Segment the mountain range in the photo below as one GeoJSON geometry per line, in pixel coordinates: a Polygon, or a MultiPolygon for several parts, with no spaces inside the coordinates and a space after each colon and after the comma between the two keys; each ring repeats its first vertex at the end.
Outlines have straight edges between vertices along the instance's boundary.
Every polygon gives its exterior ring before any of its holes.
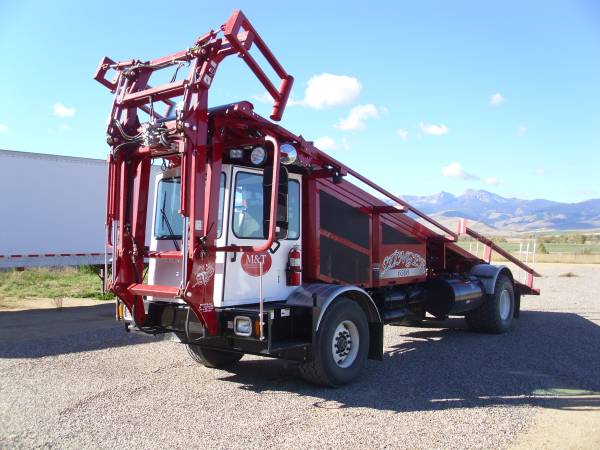
{"type": "Polygon", "coordinates": [[[526,200],[515,198],[506,198],[484,190],[478,190],[468,189],[461,195],[456,196],[447,192],[442,192],[428,196],[416,196],[406,195],[401,197],[412,205],[446,225],[450,225],[454,229],[459,218],[468,219],[471,227],[490,233],[579,230],[579,231],[600,229],[600,199],[593,199],[576,203],[564,203],[542,199],[526,200]]]}

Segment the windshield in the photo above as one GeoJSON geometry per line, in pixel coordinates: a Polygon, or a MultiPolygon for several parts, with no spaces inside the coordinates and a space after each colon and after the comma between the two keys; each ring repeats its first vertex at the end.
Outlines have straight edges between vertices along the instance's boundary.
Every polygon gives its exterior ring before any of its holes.
{"type": "Polygon", "coordinates": [[[160,180],[158,188],[157,203],[154,232],[156,239],[166,239],[181,238],[181,234],[183,225],[183,217],[178,213],[180,202],[180,178],[169,178],[160,180]]]}
{"type": "MultiPolygon", "coordinates": [[[[181,189],[181,181],[179,176],[172,178],[164,178],[159,181],[157,199],[157,203],[154,232],[155,238],[159,240],[174,239],[181,239],[181,235],[183,226],[183,218],[179,213],[181,189]]],[[[225,181],[225,174],[221,172],[220,183],[218,213],[217,238],[221,237],[222,230],[223,212],[225,181]]]]}

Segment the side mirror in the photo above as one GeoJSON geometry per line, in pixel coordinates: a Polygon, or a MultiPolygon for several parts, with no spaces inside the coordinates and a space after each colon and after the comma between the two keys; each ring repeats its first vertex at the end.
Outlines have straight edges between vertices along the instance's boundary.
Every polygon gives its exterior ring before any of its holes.
{"type": "MultiPolygon", "coordinates": [[[[287,237],[288,227],[288,184],[289,176],[287,167],[280,165],[277,205],[276,224],[276,239],[283,239],[287,237]]],[[[263,174],[263,229],[264,239],[268,238],[270,226],[270,212],[273,166],[265,166],[263,174]]]]}

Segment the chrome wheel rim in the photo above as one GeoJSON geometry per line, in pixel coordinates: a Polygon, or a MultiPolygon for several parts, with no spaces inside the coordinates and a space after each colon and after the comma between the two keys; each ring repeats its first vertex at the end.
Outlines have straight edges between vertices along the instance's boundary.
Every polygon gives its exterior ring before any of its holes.
{"type": "Polygon", "coordinates": [[[509,318],[511,306],[510,298],[510,294],[508,290],[504,289],[500,294],[499,303],[499,307],[500,317],[504,322],[509,318]]]}
{"type": "Polygon", "coordinates": [[[360,341],[358,329],[352,321],[348,320],[343,320],[336,328],[333,334],[331,346],[333,358],[337,366],[344,368],[351,366],[356,359],[358,352],[360,341]]]}

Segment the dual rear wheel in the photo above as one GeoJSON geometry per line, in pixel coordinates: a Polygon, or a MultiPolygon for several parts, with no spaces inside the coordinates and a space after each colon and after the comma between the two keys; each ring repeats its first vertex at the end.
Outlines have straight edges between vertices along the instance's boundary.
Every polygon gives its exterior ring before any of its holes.
{"type": "Polygon", "coordinates": [[[475,310],[466,313],[465,318],[468,326],[472,331],[499,334],[504,333],[512,327],[515,310],[515,294],[513,282],[506,274],[500,274],[496,282],[494,294],[487,295],[483,304],[475,310]]]}

